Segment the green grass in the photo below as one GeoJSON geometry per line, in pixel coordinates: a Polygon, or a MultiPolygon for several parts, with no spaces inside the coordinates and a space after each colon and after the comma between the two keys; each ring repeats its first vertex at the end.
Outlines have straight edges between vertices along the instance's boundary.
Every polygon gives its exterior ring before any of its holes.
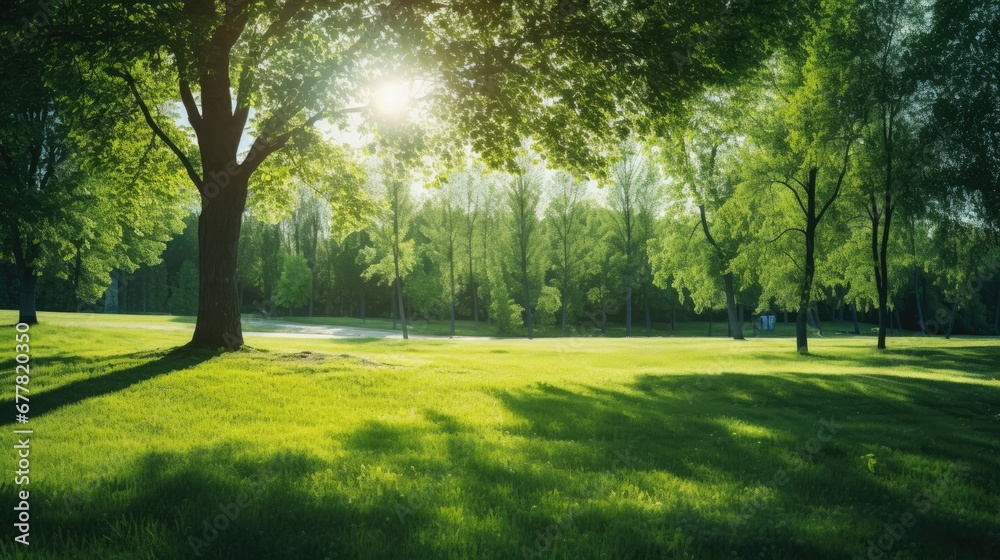
{"type": "MultiPolygon", "coordinates": [[[[797,356],[788,338],[735,341],[720,339],[374,340],[281,339],[247,335],[248,350],[227,354],[175,350],[189,338],[191,325],[163,317],[123,318],[42,313],[42,324],[32,328],[31,553],[7,537],[0,541],[1,558],[90,559],[196,558],[189,542],[226,509],[238,513],[199,556],[219,559],[470,558],[724,558],[835,559],[860,557],[907,513],[914,517],[881,559],[981,559],[1000,557],[1000,340],[898,337],[888,352],[877,352],[868,336],[812,339],[812,356],[797,356]],[[831,418],[837,432],[818,431],[831,418]]],[[[1,521],[11,531],[13,499],[13,357],[9,350],[0,355],[7,445],[1,521]]],[[[0,321],[13,346],[13,312],[0,312],[0,321]]]]}

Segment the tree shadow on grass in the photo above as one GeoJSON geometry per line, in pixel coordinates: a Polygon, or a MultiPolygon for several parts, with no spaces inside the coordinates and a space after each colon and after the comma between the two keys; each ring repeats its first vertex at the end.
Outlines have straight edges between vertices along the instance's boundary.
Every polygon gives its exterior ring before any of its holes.
{"type": "MultiPolygon", "coordinates": [[[[110,373],[91,377],[37,393],[28,393],[30,408],[28,415],[30,419],[35,419],[61,407],[75,404],[91,398],[103,396],[121,391],[133,385],[159,376],[186,369],[211,359],[221,354],[222,350],[197,350],[184,347],[179,347],[165,351],[141,352],[111,357],[104,356],[94,359],[80,358],[81,362],[97,364],[119,359],[126,360],[148,360],[138,365],[115,370],[110,373]]],[[[16,403],[14,398],[0,403],[0,409],[13,410],[16,403]]],[[[13,418],[7,416],[0,426],[8,426],[15,423],[13,418]]],[[[65,362],[74,363],[71,358],[65,362]]]]}
{"type": "Polygon", "coordinates": [[[930,486],[936,478],[932,468],[960,458],[971,466],[955,492],[983,491],[984,501],[949,502],[947,495],[898,540],[892,552],[910,551],[912,558],[992,558],[988,534],[1000,528],[983,503],[996,493],[997,454],[987,412],[1000,406],[999,391],[979,385],[864,375],[823,376],[781,373],[770,376],[727,373],[712,375],[646,375],[625,386],[541,383],[520,389],[489,389],[510,421],[485,430],[478,419],[437,408],[414,410],[415,420],[371,419],[349,434],[331,434],[336,459],[321,459],[291,442],[281,453],[259,451],[255,439],[201,446],[185,452],[151,452],[103,477],[99,487],[70,512],[42,480],[32,495],[39,505],[39,527],[49,527],[36,558],[342,559],[347,558],[720,558],[831,559],[865,555],[864,541],[880,538],[883,524],[897,522],[922,487],[897,483],[907,477],[930,486]],[[822,418],[835,421],[838,431],[797,463],[789,458],[816,436],[822,418]],[[859,456],[873,449],[879,462],[872,473],[859,456]],[[766,488],[779,469],[787,470],[788,482],[766,488]]]}

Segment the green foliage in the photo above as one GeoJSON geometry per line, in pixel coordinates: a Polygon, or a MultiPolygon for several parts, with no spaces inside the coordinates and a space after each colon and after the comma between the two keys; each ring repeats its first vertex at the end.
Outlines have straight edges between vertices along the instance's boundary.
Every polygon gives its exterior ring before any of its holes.
{"type": "Polygon", "coordinates": [[[543,286],[535,304],[535,317],[540,328],[550,328],[556,323],[558,315],[562,306],[559,290],[552,286],[543,286]]]}
{"type": "Polygon", "coordinates": [[[312,273],[305,258],[299,255],[284,255],[281,275],[274,294],[273,300],[276,305],[292,308],[300,307],[308,303],[313,288],[312,281],[312,273]]]}
{"type": "Polygon", "coordinates": [[[500,265],[495,262],[489,265],[487,269],[488,279],[489,312],[492,324],[499,334],[514,334],[523,324],[524,307],[516,303],[511,296],[507,283],[500,265]]]}
{"type": "Polygon", "coordinates": [[[198,309],[199,285],[199,275],[197,266],[192,262],[188,260],[183,262],[171,285],[167,308],[171,313],[179,315],[191,315],[196,313],[198,309]]]}

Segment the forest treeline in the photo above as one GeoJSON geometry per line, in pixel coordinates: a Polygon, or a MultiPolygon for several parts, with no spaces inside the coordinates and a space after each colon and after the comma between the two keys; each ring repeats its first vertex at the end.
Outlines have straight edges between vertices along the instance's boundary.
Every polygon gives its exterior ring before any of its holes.
{"type": "Polygon", "coordinates": [[[419,3],[351,4],[336,10],[320,4],[212,3],[197,9],[152,3],[146,11],[113,3],[65,1],[39,17],[32,2],[15,2],[3,12],[3,34],[12,46],[0,58],[10,88],[2,95],[2,305],[19,307],[26,322],[40,309],[197,314],[194,346],[241,346],[241,314],[375,316],[414,320],[482,320],[502,334],[574,334],[624,322],[627,335],[649,334],[653,325],[702,317],[717,321],[736,339],[753,316],[771,313],[796,324],[798,351],[808,351],[808,329],[832,318],[874,322],[881,349],[890,328],[930,333],[1000,334],[1000,87],[1000,6],[994,1],[831,0],[757,4],[742,2],[630,3],[624,11],[602,2],[419,3]],[[388,87],[410,95],[406,106],[379,113],[376,97],[388,87]],[[360,140],[345,142],[329,130],[352,127],[360,140]]]}

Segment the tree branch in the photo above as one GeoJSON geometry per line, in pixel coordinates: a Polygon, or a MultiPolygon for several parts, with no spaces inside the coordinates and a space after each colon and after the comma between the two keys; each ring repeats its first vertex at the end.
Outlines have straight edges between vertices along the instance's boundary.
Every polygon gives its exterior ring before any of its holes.
{"type": "Polygon", "coordinates": [[[196,132],[200,134],[200,127],[203,120],[193,96],[192,92],[190,88],[190,83],[186,80],[181,80],[179,84],[180,94],[183,104],[187,113],[189,122],[196,132]]]}
{"type": "Polygon", "coordinates": [[[797,231],[803,234],[803,235],[807,235],[806,231],[800,228],[796,227],[792,227],[786,229],[773,239],[768,242],[773,243],[777,241],[787,233],[793,231],[797,231]]]}
{"type": "Polygon", "coordinates": [[[779,180],[772,180],[772,184],[779,184],[786,187],[790,192],[794,195],[797,202],[804,215],[807,215],[808,213],[805,206],[802,201],[797,191],[788,182],[779,180]]]}
{"type": "Polygon", "coordinates": [[[200,191],[203,185],[203,181],[194,168],[190,161],[180,148],[176,145],[156,122],[138,90],[134,79],[130,73],[109,68],[107,73],[121,78],[126,82],[142,113],[147,123],[153,131],[168,147],[176,156],[184,167],[195,186],[200,191]]]}
{"type": "Polygon", "coordinates": [[[834,192],[824,205],[817,218],[817,223],[822,220],[823,217],[834,201],[839,196],[843,183],[844,179],[848,170],[849,156],[853,141],[851,138],[847,143],[842,168],[839,174],[834,192]]]}

